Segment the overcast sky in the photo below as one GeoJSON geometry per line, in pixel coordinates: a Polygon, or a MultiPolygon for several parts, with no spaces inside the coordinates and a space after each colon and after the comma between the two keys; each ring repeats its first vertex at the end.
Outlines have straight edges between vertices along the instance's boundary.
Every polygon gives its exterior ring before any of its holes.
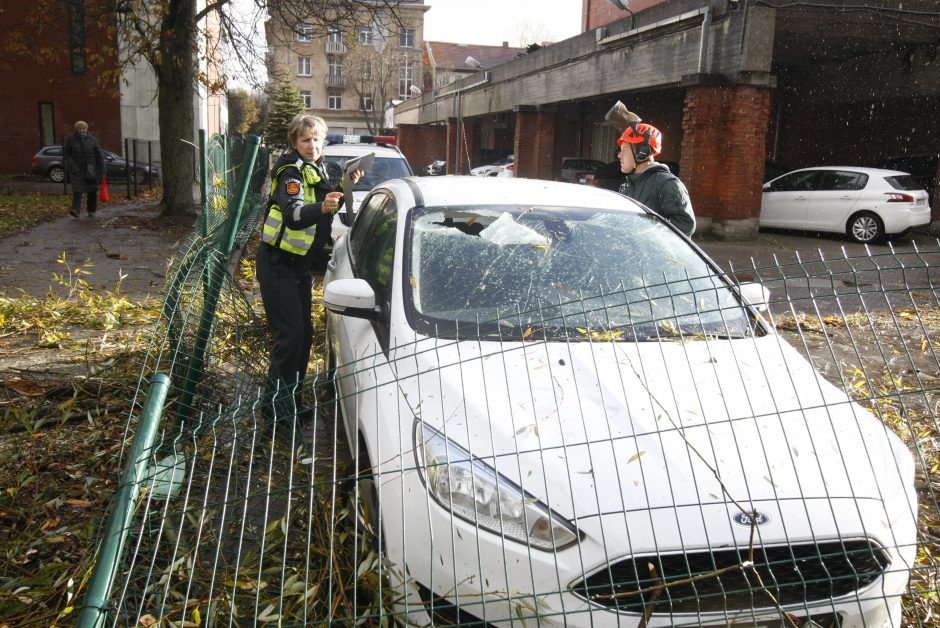
{"type": "Polygon", "coordinates": [[[506,40],[513,46],[532,43],[531,38],[535,34],[545,41],[559,41],[580,34],[582,0],[424,0],[432,8],[425,13],[424,36],[425,40],[473,44],[499,45],[506,40]],[[520,37],[525,34],[526,41],[521,42],[520,37]]]}

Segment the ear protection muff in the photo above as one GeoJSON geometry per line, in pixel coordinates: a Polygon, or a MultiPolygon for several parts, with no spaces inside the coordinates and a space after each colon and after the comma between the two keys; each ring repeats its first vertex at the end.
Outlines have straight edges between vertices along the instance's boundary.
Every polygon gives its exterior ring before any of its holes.
{"type": "Polygon", "coordinates": [[[635,160],[639,163],[644,161],[649,158],[653,151],[651,144],[651,131],[648,125],[645,127],[643,133],[641,134],[638,129],[636,123],[630,125],[633,128],[634,134],[638,136],[642,135],[643,139],[641,143],[631,144],[634,151],[635,160]]]}

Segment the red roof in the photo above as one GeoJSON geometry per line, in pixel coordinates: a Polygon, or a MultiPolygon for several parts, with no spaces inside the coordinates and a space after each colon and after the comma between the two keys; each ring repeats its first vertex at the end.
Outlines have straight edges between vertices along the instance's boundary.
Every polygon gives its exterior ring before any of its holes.
{"type": "Polygon", "coordinates": [[[462,44],[447,42],[425,41],[427,47],[433,60],[433,65],[440,69],[471,72],[476,69],[466,63],[467,56],[472,57],[481,63],[485,70],[509,61],[526,52],[526,48],[520,48],[505,46],[462,44]]]}

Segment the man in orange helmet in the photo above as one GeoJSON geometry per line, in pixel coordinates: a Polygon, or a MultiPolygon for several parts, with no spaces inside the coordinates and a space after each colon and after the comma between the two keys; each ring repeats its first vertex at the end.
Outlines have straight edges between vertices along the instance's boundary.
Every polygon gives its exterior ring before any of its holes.
{"type": "Polygon", "coordinates": [[[695,229],[696,223],[688,191],[684,185],[669,169],[665,164],[657,163],[654,158],[662,152],[662,136],[660,131],[651,125],[640,122],[632,122],[617,141],[620,148],[618,155],[622,172],[626,174],[626,180],[618,192],[645,205],[657,213],[687,235],[691,235],[695,229]]]}

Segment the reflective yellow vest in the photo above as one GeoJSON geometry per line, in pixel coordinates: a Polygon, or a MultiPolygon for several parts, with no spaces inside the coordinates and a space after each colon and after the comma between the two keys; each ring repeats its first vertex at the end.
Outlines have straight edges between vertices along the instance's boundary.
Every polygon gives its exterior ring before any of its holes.
{"type": "MultiPolygon", "coordinates": [[[[272,203],[266,216],[262,232],[262,241],[276,248],[298,255],[305,255],[309,250],[314,240],[315,232],[314,226],[301,230],[290,229],[285,226],[282,211],[279,205],[272,203]]],[[[299,159],[295,162],[283,165],[274,172],[268,201],[273,200],[278,184],[279,178],[283,171],[289,167],[295,167],[303,176],[304,200],[307,204],[316,202],[316,195],[314,185],[320,182],[321,178],[312,164],[299,159]]]]}

